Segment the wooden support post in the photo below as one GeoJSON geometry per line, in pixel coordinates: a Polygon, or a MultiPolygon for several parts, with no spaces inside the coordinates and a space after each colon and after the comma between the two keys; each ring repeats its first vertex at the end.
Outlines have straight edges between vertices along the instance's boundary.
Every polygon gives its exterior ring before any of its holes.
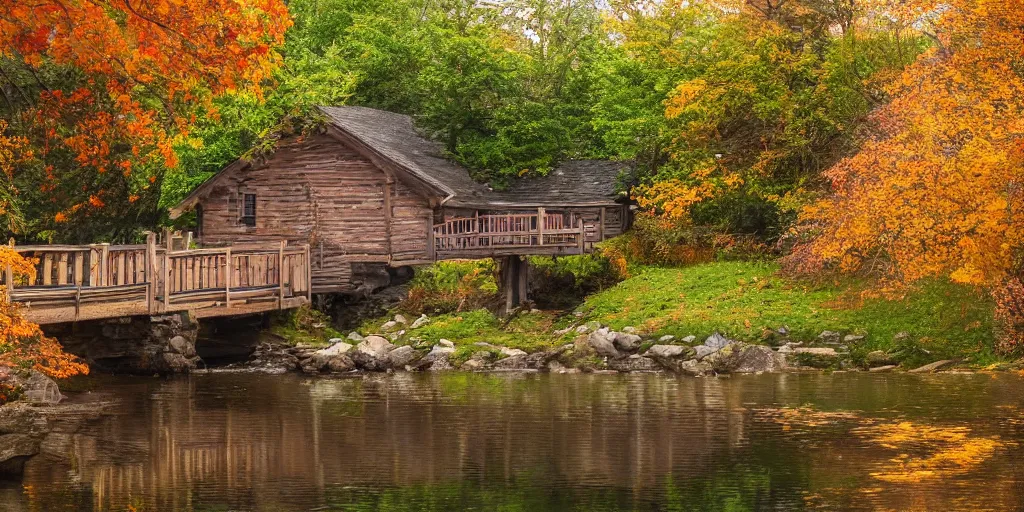
{"type": "Polygon", "coordinates": [[[184,237],[183,246],[183,250],[189,250],[191,247],[193,239],[193,233],[189,230],[184,237]]]}
{"type": "Polygon", "coordinates": [[[604,241],[605,226],[606,218],[606,207],[600,207],[599,222],[597,230],[598,236],[598,241],[604,241]]]}
{"type": "Polygon", "coordinates": [[[108,268],[109,264],[108,262],[110,243],[104,243],[100,245],[100,252],[99,256],[100,260],[99,270],[100,274],[100,286],[108,286],[109,284],[108,268]]]}
{"type": "Polygon", "coordinates": [[[230,247],[226,248],[225,267],[225,307],[229,309],[231,308],[230,297],[233,276],[232,259],[232,252],[230,247]]]}
{"type": "Polygon", "coordinates": [[[277,274],[279,289],[279,309],[284,309],[285,288],[283,267],[284,263],[284,254],[286,241],[282,240],[279,247],[277,263],[277,274]]]}
{"type": "Polygon", "coordinates": [[[45,253],[43,256],[43,270],[42,283],[44,286],[48,286],[52,284],[52,253],[45,253]]]}
{"type": "Polygon", "coordinates": [[[312,302],[312,293],[311,270],[310,249],[309,244],[305,244],[305,271],[306,283],[305,281],[307,299],[311,305],[312,302]]]}
{"type": "Polygon", "coordinates": [[[84,268],[85,252],[76,252],[74,255],[73,278],[73,283],[80,288],[83,284],[84,280],[84,268]]]}
{"type": "Polygon", "coordinates": [[[579,230],[580,228],[579,237],[579,254],[585,254],[586,236],[586,231],[584,219],[580,215],[579,220],[579,230]]]}
{"type": "Polygon", "coordinates": [[[57,284],[61,286],[68,284],[68,278],[67,274],[68,268],[68,252],[62,252],[58,255],[57,276],[57,284]]]}
{"type": "Polygon", "coordinates": [[[156,234],[152,232],[147,232],[146,241],[147,246],[145,256],[145,280],[147,284],[147,305],[150,315],[154,312],[155,306],[157,279],[156,246],[156,234]]]}
{"type": "Polygon", "coordinates": [[[538,245],[542,246],[545,245],[544,237],[546,214],[545,208],[541,207],[538,210],[538,245]]]}
{"type": "Polygon", "coordinates": [[[514,258],[516,263],[516,288],[516,302],[515,307],[519,306],[528,300],[528,281],[529,265],[528,260],[524,257],[515,256],[514,258]]]}
{"type": "Polygon", "coordinates": [[[428,260],[436,260],[436,247],[435,232],[433,224],[433,214],[431,213],[427,223],[428,247],[427,246],[428,260]]]}

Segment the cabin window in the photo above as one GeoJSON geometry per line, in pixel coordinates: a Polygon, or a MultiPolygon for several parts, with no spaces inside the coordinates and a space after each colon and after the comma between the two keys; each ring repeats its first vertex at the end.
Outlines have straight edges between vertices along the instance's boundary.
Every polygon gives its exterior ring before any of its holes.
{"type": "Polygon", "coordinates": [[[256,226],[256,194],[243,194],[243,204],[241,220],[242,224],[247,226],[254,227],[256,226]]]}

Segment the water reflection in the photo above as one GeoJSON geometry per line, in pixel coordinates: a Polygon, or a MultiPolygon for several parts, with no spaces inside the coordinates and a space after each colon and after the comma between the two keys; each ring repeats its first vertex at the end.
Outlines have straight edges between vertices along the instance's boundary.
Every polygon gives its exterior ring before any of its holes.
{"type": "Polygon", "coordinates": [[[117,379],[111,387],[121,405],[117,417],[102,419],[76,435],[51,441],[52,450],[66,454],[66,460],[36,458],[27,465],[23,486],[0,487],[0,512],[37,510],[256,511],[311,510],[751,510],[810,508],[879,510],[1019,509],[1020,406],[1024,380],[1014,375],[784,375],[684,380],[662,376],[406,374],[337,380],[222,374],[167,380],[117,379]]]}

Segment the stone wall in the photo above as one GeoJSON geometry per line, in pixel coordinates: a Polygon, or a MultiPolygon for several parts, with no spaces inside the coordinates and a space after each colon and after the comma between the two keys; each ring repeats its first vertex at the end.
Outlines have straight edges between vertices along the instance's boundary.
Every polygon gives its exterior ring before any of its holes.
{"type": "Polygon", "coordinates": [[[198,324],[186,313],[169,315],[129,317],[45,327],[46,334],[57,338],[67,351],[85,359],[93,370],[104,372],[143,374],[186,373],[196,368],[201,361],[196,352],[195,346],[198,332],[198,324]]]}

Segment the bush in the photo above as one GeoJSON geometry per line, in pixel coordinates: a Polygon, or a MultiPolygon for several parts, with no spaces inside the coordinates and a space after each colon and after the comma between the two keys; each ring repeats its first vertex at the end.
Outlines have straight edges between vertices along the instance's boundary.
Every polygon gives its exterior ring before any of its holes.
{"type": "Polygon", "coordinates": [[[400,310],[415,314],[434,314],[473,310],[492,306],[498,302],[498,286],[496,276],[497,265],[492,259],[467,261],[441,261],[430,266],[418,269],[410,285],[408,296],[399,306],[400,310]]]}

